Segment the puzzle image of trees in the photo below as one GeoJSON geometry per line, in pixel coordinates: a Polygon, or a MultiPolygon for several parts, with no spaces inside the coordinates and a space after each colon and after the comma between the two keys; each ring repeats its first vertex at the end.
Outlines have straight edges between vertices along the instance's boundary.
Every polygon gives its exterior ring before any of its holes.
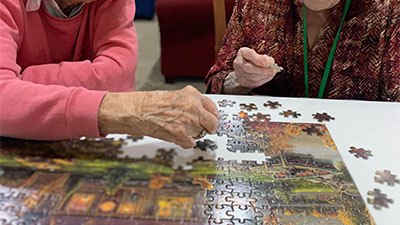
{"type": "Polygon", "coordinates": [[[214,136],[207,136],[213,141],[213,148],[204,147],[188,151],[227,151],[237,155],[237,160],[226,160],[221,158],[192,160],[190,169],[174,168],[173,163],[175,158],[181,154],[179,149],[156,149],[155,157],[122,157],[126,140],[98,139],[75,140],[60,142],[39,142],[2,138],[0,156],[0,221],[7,223],[44,224],[186,224],[192,225],[215,224],[322,224],[373,224],[372,219],[325,125],[319,124],[283,123],[271,122],[266,115],[246,115],[242,113],[241,119],[225,123],[224,132],[214,136]],[[262,162],[241,160],[241,154],[262,153],[266,158],[262,162]],[[221,146],[223,136],[227,136],[226,150],[215,146],[221,146]]]}

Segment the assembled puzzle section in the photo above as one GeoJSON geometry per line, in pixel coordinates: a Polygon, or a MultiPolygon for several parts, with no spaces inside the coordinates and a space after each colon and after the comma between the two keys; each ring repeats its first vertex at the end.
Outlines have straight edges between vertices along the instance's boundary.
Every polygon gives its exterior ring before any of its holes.
{"type": "MultiPolygon", "coordinates": [[[[196,225],[233,224],[260,225],[283,224],[374,224],[372,219],[344,163],[326,126],[321,124],[273,122],[272,111],[298,119],[300,113],[283,109],[282,103],[269,101],[262,108],[253,103],[237,103],[231,100],[221,100],[219,128],[216,135],[209,135],[197,141],[195,149],[189,150],[173,147],[146,145],[139,147],[142,139],[122,136],[112,139],[87,139],[58,142],[37,142],[12,139],[2,140],[0,160],[0,221],[4,223],[37,224],[178,224],[196,225]]],[[[379,207],[391,201],[378,191],[369,202],[379,207]]],[[[380,182],[397,183],[397,179],[391,177],[384,171],[376,181],[380,182]]],[[[324,115],[315,119],[329,119],[324,115]]]]}

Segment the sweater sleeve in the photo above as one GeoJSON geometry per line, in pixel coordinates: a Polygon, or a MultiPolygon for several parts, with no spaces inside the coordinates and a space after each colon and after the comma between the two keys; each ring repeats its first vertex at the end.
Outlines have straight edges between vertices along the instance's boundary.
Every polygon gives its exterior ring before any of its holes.
{"type": "Polygon", "coordinates": [[[71,87],[84,87],[91,90],[124,91],[134,91],[135,73],[138,55],[138,47],[135,27],[133,22],[135,11],[135,5],[133,0],[125,0],[121,1],[100,1],[89,4],[96,4],[96,13],[94,21],[93,51],[94,59],[74,62],[62,62],[58,64],[48,64],[31,66],[26,68],[22,74],[22,79],[26,81],[30,81],[37,84],[43,84],[47,85],[52,84],[61,85],[71,87]]]}
{"type": "Polygon", "coordinates": [[[67,87],[58,85],[43,85],[21,80],[19,77],[21,69],[16,62],[18,46],[23,32],[23,19],[20,1],[14,1],[8,0],[0,2],[0,95],[0,135],[4,136],[29,139],[52,140],[56,140],[72,138],[77,138],[81,136],[99,137],[97,115],[100,104],[106,92],[102,91],[90,91],[84,88],[67,87]]]}
{"type": "Polygon", "coordinates": [[[211,68],[206,77],[205,80],[207,88],[206,92],[212,94],[218,94],[222,93],[223,89],[223,84],[226,76],[233,71],[233,62],[236,57],[238,51],[242,45],[243,39],[244,38],[242,26],[243,26],[243,17],[242,12],[244,8],[243,4],[247,4],[247,1],[236,0],[235,3],[234,10],[230,19],[227,30],[225,34],[222,46],[218,54],[217,60],[213,67],[211,68]]]}
{"type": "Polygon", "coordinates": [[[382,77],[381,88],[383,93],[382,100],[387,101],[395,101],[400,102],[400,6],[397,1],[391,1],[393,5],[392,4],[392,9],[391,16],[389,16],[387,33],[386,38],[386,45],[383,58],[381,75],[382,77]]]}

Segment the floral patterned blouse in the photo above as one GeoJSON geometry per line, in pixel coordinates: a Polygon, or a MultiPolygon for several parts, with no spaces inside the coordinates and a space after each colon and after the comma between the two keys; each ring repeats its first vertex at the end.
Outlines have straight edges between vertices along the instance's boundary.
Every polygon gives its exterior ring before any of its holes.
{"type": "MultiPolygon", "coordinates": [[[[338,99],[348,99],[394,101],[400,101],[400,0],[353,0],[343,25],[328,81],[323,98],[338,99]]],[[[305,97],[303,42],[303,24],[298,13],[302,6],[296,5],[294,0],[236,0],[235,7],[216,62],[209,72],[206,77],[207,93],[222,93],[224,80],[227,75],[233,71],[233,62],[240,47],[250,47],[260,54],[266,54],[272,56],[278,65],[282,66],[285,70],[275,75],[273,80],[253,90],[253,94],[278,96],[305,97]]],[[[332,9],[328,23],[325,27],[322,34],[312,48],[308,50],[309,81],[310,97],[316,97],[318,92],[325,67],[344,9],[345,1],[343,0],[332,9]]]]}

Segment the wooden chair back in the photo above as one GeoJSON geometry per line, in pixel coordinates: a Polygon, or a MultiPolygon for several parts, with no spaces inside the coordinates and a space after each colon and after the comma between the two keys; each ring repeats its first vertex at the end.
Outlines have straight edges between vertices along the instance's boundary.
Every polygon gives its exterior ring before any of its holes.
{"type": "Polygon", "coordinates": [[[218,52],[221,47],[223,39],[226,29],[226,17],[225,4],[225,0],[213,0],[214,19],[215,37],[215,59],[217,59],[218,52]]]}

